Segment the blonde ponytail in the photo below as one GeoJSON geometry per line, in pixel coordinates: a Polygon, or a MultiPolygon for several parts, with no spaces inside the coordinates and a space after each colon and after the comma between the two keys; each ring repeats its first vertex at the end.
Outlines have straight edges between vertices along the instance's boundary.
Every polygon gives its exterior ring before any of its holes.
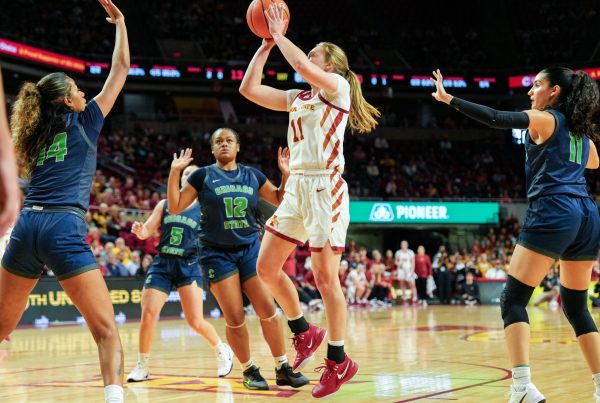
{"type": "Polygon", "coordinates": [[[355,73],[350,70],[347,56],[343,50],[338,46],[329,42],[322,42],[316,45],[324,50],[326,60],[332,63],[335,68],[335,72],[346,78],[350,85],[351,107],[348,122],[352,132],[358,132],[362,134],[369,133],[375,129],[378,123],[376,119],[380,117],[381,113],[373,106],[367,102],[363,96],[360,82],[355,73]]]}
{"type": "Polygon", "coordinates": [[[361,134],[369,133],[373,131],[378,124],[377,118],[379,118],[381,114],[379,110],[367,102],[362,93],[360,82],[355,73],[350,70],[347,71],[346,77],[350,85],[351,108],[348,121],[352,132],[358,132],[361,134]]]}

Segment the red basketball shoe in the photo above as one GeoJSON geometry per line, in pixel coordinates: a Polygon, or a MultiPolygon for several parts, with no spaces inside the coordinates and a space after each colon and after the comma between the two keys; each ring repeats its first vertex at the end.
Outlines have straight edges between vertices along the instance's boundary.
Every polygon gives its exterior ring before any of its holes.
{"type": "Polygon", "coordinates": [[[339,364],[326,358],[324,366],[317,367],[316,371],[324,369],[323,373],[318,384],[312,389],[312,396],[316,398],[321,398],[329,396],[337,392],[340,388],[342,384],[348,381],[355,376],[359,369],[358,365],[345,354],[345,358],[343,362],[339,364]]]}
{"type": "Polygon", "coordinates": [[[327,330],[313,325],[309,323],[309,329],[306,331],[296,335],[293,338],[293,346],[297,352],[293,367],[293,371],[296,372],[300,371],[309,363],[314,359],[314,354],[323,341],[327,333],[327,330]]]}

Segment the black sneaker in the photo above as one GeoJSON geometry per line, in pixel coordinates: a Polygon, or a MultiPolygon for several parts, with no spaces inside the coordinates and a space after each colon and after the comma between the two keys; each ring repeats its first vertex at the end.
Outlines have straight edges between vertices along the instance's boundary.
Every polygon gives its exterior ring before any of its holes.
{"type": "Polygon", "coordinates": [[[291,366],[287,363],[284,363],[280,369],[276,369],[276,384],[279,386],[290,386],[294,388],[298,388],[303,386],[309,383],[309,380],[303,375],[299,372],[298,373],[294,373],[291,366]]]}
{"type": "Polygon", "coordinates": [[[269,390],[269,387],[266,381],[259,372],[259,368],[253,365],[249,368],[243,372],[243,384],[247,389],[252,390],[269,390]]]}

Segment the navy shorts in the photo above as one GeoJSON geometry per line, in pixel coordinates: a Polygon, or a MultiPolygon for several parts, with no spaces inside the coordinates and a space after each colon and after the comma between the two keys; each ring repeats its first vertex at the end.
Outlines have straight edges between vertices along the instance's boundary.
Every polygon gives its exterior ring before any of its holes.
{"type": "Polygon", "coordinates": [[[194,281],[202,289],[203,283],[202,275],[198,261],[198,257],[185,257],[161,255],[156,255],[145,277],[144,288],[153,288],[168,294],[173,290],[193,283],[194,281]]]}
{"type": "Polygon", "coordinates": [[[200,255],[200,262],[204,270],[206,276],[209,283],[213,283],[218,282],[239,273],[241,283],[257,275],[256,266],[260,244],[258,237],[254,242],[250,244],[242,246],[236,249],[229,249],[217,248],[202,244],[200,255]]]}
{"type": "Polygon", "coordinates": [[[2,260],[2,266],[8,271],[19,276],[35,279],[39,278],[44,264],[53,271],[58,280],[65,280],[88,271],[98,268],[98,264],[89,246],[85,240],[87,236],[87,227],[82,216],[66,208],[61,211],[57,208],[50,211],[22,211],[14,229],[2,260]]]}
{"type": "Polygon", "coordinates": [[[600,216],[595,202],[590,198],[573,197],[565,195],[545,196],[530,202],[518,242],[522,246],[552,258],[573,261],[592,261],[597,259],[598,250],[600,246],[600,216]]]}

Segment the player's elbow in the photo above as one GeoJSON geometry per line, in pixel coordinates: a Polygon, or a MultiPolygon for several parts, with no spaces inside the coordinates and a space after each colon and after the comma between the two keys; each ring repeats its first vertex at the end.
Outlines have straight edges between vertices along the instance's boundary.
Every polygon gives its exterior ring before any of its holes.
{"type": "Polygon", "coordinates": [[[253,96],[253,88],[250,84],[242,82],[242,83],[239,88],[239,93],[246,98],[250,100],[252,100],[253,96]]]}
{"type": "Polygon", "coordinates": [[[305,75],[309,69],[310,67],[310,62],[305,61],[303,60],[299,60],[292,64],[292,66],[295,71],[301,75],[305,75]]]}

